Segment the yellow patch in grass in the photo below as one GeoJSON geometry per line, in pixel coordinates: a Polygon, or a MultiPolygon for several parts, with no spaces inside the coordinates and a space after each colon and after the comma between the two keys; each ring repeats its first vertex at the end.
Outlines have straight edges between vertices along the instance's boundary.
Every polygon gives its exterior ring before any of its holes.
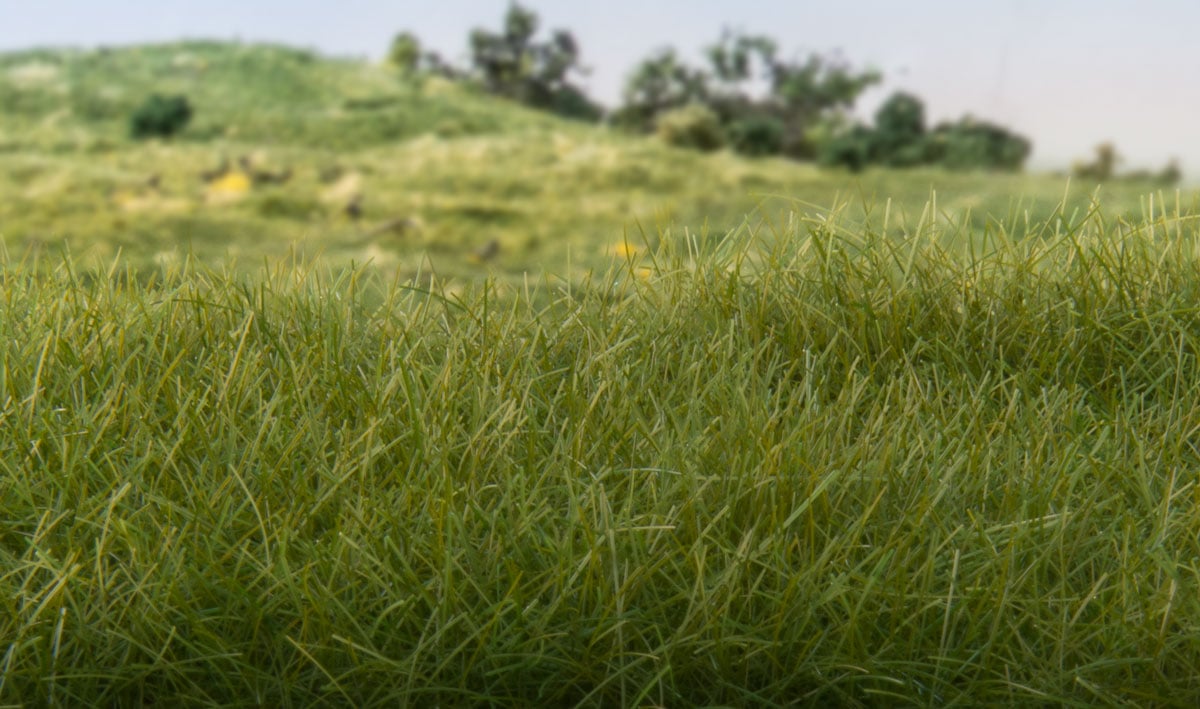
{"type": "Polygon", "coordinates": [[[237,201],[247,194],[251,188],[251,179],[246,173],[239,171],[232,171],[214,180],[208,187],[207,198],[210,203],[225,203],[237,201]]]}
{"type": "Polygon", "coordinates": [[[623,241],[612,247],[612,252],[615,256],[623,258],[629,258],[634,257],[640,254],[641,250],[638,246],[631,244],[627,241],[623,241]]]}

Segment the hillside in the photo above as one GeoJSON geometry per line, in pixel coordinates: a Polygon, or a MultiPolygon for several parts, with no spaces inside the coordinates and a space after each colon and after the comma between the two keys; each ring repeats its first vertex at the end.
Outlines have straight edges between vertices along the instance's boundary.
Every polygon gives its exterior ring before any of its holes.
{"type": "Polygon", "coordinates": [[[1150,192],[1150,184],[1072,184],[1053,176],[877,171],[854,175],[789,162],[680,151],[597,127],[555,120],[441,81],[407,86],[378,67],[275,47],[191,43],[95,52],[31,52],[0,57],[0,303],[0,654],[2,706],[1200,706],[1200,309],[1200,247],[1194,194],[1150,192]],[[131,141],[125,116],[149,91],[185,92],[197,106],[194,125],[172,142],[131,141]]]}
{"type": "MultiPolygon", "coordinates": [[[[914,230],[934,192],[939,221],[1012,229],[1059,214],[1085,213],[1096,185],[1073,184],[1061,213],[1066,181],[1062,177],[879,171],[855,175],[779,160],[746,160],[724,152],[708,155],[667,148],[655,141],[536,113],[443,80],[407,84],[380,66],[283,47],[205,42],[183,43],[117,49],[28,51],[0,56],[0,152],[7,167],[0,175],[0,235],[10,258],[28,258],[65,248],[85,263],[115,259],[143,268],[192,256],[208,263],[259,265],[264,259],[317,259],[334,265],[365,261],[403,276],[432,269],[449,278],[473,278],[485,272],[519,281],[527,272],[578,273],[685,231],[718,235],[747,221],[781,224],[791,212],[821,211],[841,204],[850,219],[889,217],[889,228],[914,230]],[[127,137],[128,115],[151,92],[187,94],[196,116],[182,136],[170,142],[137,143],[127,137]]],[[[1148,183],[1104,186],[1105,213],[1139,218],[1147,209],[1148,183]]]]}

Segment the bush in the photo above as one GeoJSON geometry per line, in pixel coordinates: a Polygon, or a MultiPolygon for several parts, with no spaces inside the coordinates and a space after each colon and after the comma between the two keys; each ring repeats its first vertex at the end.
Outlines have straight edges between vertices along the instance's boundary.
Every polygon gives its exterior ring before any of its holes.
{"type": "Polygon", "coordinates": [[[1031,143],[1025,138],[993,124],[966,117],[955,123],[945,123],[938,126],[929,137],[928,154],[930,160],[951,169],[986,169],[1019,170],[1031,151],[1031,143]]]}
{"type": "Polygon", "coordinates": [[[819,156],[819,160],[823,165],[845,167],[854,172],[858,172],[871,162],[872,145],[874,140],[874,134],[872,130],[862,125],[855,125],[853,128],[831,139],[822,146],[819,156]]]}
{"type": "Polygon", "coordinates": [[[422,52],[420,42],[416,36],[408,32],[402,32],[394,37],[387,56],[386,63],[406,76],[414,75],[419,68],[422,52]]]}
{"type": "Polygon", "coordinates": [[[735,151],[741,154],[753,157],[778,154],[782,152],[784,143],[784,126],[778,119],[760,116],[741,119],[734,122],[729,126],[728,133],[730,144],[735,151]]]}
{"type": "Polygon", "coordinates": [[[925,128],[923,103],[917,96],[903,92],[896,92],[882,105],[875,115],[875,128],[871,152],[872,161],[896,167],[906,167],[918,165],[928,162],[924,142],[925,128]]]}
{"type": "Polygon", "coordinates": [[[567,85],[547,96],[547,104],[539,107],[549,111],[561,117],[589,122],[596,122],[602,119],[604,115],[604,108],[590,100],[585,93],[573,86],[567,85]]]}
{"type": "Polygon", "coordinates": [[[1173,158],[1162,171],[1158,173],[1156,177],[1159,182],[1167,186],[1174,186],[1179,183],[1182,178],[1182,171],[1177,160],[1173,158]]]}
{"type": "Polygon", "coordinates": [[[1073,172],[1076,177],[1095,180],[1103,182],[1111,179],[1114,175],[1116,164],[1122,160],[1112,143],[1107,142],[1096,146],[1096,160],[1090,163],[1077,162],[1073,167],[1073,172]]]}
{"type": "Polygon", "coordinates": [[[724,146],[724,135],[718,116],[710,109],[700,104],[690,104],[683,107],[665,112],[658,117],[656,128],[658,136],[669,145],[706,151],[716,150],[724,146]]]}
{"type": "Polygon", "coordinates": [[[130,132],[133,137],[139,139],[154,137],[168,138],[180,132],[188,123],[192,116],[192,109],[186,97],[180,95],[174,96],[165,96],[158,94],[153,94],[131,115],[130,132]]]}

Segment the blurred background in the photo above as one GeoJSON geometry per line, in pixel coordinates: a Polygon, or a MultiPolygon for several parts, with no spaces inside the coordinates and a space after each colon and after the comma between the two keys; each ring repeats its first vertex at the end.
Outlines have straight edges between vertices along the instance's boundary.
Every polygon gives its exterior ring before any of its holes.
{"type": "Polygon", "coordinates": [[[1191,136],[1200,87],[1189,79],[1200,4],[1173,0],[951,2],[942,0],[832,2],[619,0],[604,3],[486,0],[397,1],[211,0],[207,3],[55,0],[29,4],[0,0],[0,243],[13,259],[58,250],[154,268],[187,260],[249,264],[285,257],[341,264],[367,262],[404,278],[430,273],[465,281],[485,274],[518,283],[533,271],[575,277],[615,261],[645,259],[662,239],[770,228],[807,211],[837,212],[861,225],[883,215],[882,229],[903,233],[930,224],[1020,233],[1088,208],[1101,189],[1105,214],[1132,219],[1198,211],[1190,187],[1200,175],[1200,143],[1191,136]]]}
{"type": "MultiPolygon", "coordinates": [[[[723,28],[773,36],[786,51],[840,53],[855,64],[879,69],[886,79],[863,95],[856,113],[868,117],[894,88],[922,96],[932,122],[970,114],[1006,124],[1033,140],[1030,168],[1065,168],[1103,142],[1114,142],[1130,168],[1155,168],[1176,157],[1189,177],[1200,174],[1200,145],[1192,128],[1200,103],[1200,85],[1190,77],[1199,62],[1194,28],[1200,24],[1200,3],[1184,0],[989,0],[985,2],[858,0],[846,2],[786,2],[782,0],[611,0],[605,3],[533,0],[523,4],[537,13],[545,26],[570,29],[580,45],[582,62],[590,72],[579,82],[597,100],[610,107],[618,105],[626,78],[636,63],[660,48],[675,47],[683,57],[696,61],[723,28]]],[[[204,38],[278,42],[345,56],[382,58],[395,32],[410,30],[429,48],[454,61],[467,61],[467,33],[504,15],[506,0],[442,0],[432,3],[398,0],[255,0],[210,0],[204,3],[65,0],[44,0],[34,3],[1,0],[0,49],[9,50],[49,45],[89,47],[204,38]]]]}

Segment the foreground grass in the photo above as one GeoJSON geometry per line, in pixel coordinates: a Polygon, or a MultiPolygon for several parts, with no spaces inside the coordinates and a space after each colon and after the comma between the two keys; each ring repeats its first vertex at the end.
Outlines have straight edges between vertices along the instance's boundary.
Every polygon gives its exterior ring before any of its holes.
{"type": "Polygon", "coordinates": [[[1098,216],[1060,220],[1033,238],[942,232],[935,222],[895,239],[867,228],[846,232],[827,214],[712,242],[665,242],[649,272],[630,264],[553,298],[481,287],[454,298],[349,272],[339,277],[286,267],[250,279],[188,269],[140,278],[61,268],[42,278],[12,264],[3,277],[0,467],[0,701],[56,704],[405,705],[978,704],[1194,704],[1200,697],[1200,488],[1200,260],[1195,225],[1184,219],[1106,225],[1098,216]]]}

